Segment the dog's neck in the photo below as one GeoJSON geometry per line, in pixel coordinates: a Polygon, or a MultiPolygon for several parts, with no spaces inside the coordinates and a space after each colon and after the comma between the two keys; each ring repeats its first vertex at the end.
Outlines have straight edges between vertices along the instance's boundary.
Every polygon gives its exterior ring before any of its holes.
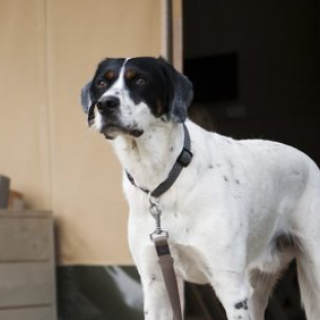
{"type": "Polygon", "coordinates": [[[136,184],[151,191],[157,187],[162,182],[166,179],[177,158],[182,150],[184,138],[183,128],[181,124],[170,123],[158,123],[145,131],[141,137],[135,138],[128,136],[118,136],[113,142],[117,154],[124,169],[127,170],[134,179],[136,184]]]}

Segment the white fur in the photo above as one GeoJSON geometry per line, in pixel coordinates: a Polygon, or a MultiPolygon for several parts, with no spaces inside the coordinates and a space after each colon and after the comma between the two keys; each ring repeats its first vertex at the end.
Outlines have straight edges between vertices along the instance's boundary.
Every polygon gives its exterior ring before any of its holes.
{"type": "MultiPolygon", "coordinates": [[[[320,173],[313,161],[300,151],[280,143],[258,140],[243,140],[239,141],[206,131],[188,120],[186,124],[191,135],[191,149],[194,155],[191,164],[185,168],[173,186],[159,200],[162,211],[163,226],[169,233],[169,238],[179,284],[182,288],[182,279],[198,283],[209,283],[213,286],[225,309],[229,320],[263,320],[268,297],[279,274],[293,258],[297,258],[301,290],[308,320],[317,320],[320,316],[320,257],[319,253],[320,237],[320,173]],[[281,250],[275,249],[275,238],[288,233],[297,240],[298,245],[281,250]]],[[[135,106],[130,102],[124,87],[120,87],[121,107],[121,121],[128,126],[136,125],[144,129],[144,134],[138,138],[116,133],[112,142],[123,167],[132,175],[139,186],[152,190],[165,180],[182,148],[183,142],[183,125],[154,118],[145,104],[135,106]]],[[[148,237],[155,227],[155,223],[149,212],[147,195],[131,184],[125,175],[123,181],[124,190],[130,206],[129,227],[129,243],[133,258],[141,276],[144,294],[145,320],[169,320],[173,317],[153,244],[148,237]]],[[[96,117],[96,125],[102,120],[96,117]]]]}
{"type": "MultiPolygon", "coordinates": [[[[266,277],[273,283],[278,274],[293,257],[297,257],[301,278],[306,291],[312,291],[307,298],[303,297],[309,320],[317,320],[320,314],[319,305],[314,301],[320,301],[320,260],[317,252],[320,241],[320,176],[318,168],[306,155],[288,146],[277,143],[259,140],[248,140],[238,141],[213,133],[207,132],[188,120],[187,125],[190,132],[194,157],[189,167],[184,170],[172,188],[159,199],[163,214],[163,225],[170,235],[170,242],[175,261],[175,267],[178,278],[200,283],[211,283],[227,311],[228,320],[236,320],[240,316],[245,320],[262,320],[270,288],[266,285],[259,287],[266,277]],[[297,237],[304,251],[293,250],[279,254],[272,253],[273,246],[272,241],[279,234],[289,234],[297,237]],[[235,303],[249,298],[249,310],[235,309],[235,303]],[[254,278],[258,270],[263,276],[254,278]],[[250,278],[254,279],[255,283],[250,284],[250,278]],[[255,293],[253,286],[259,288],[255,293]]],[[[164,180],[167,176],[181,150],[183,142],[182,125],[158,121],[156,125],[150,126],[138,140],[128,136],[118,136],[113,143],[123,167],[131,173],[137,184],[151,190],[164,180]]],[[[154,220],[149,214],[147,196],[134,186],[124,176],[124,190],[130,205],[129,232],[130,249],[141,276],[145,295],[146,319],[159,320],[173,319],[153,246],[148,235],[154,230],[154,220]]]]}

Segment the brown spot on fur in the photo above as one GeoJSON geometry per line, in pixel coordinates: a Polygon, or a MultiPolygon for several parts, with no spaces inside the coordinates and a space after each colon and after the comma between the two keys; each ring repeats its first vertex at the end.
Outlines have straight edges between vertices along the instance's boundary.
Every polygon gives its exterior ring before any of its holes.
{"type": "Polygon", "coordinates": [[[162,115],[163,111],[163,107],[160,101],[158,99],[157,102],[157,107],[156,112],[157,114],[155,115],[159,116],[162,115]]]}
{"type": "Polygon", "coordinates": [[[106,79],[111,81],[112,80],[115,78],[115,73],[113,72],[115,71],[109,70],[105,73],[105,77],[106,79]]]}
{"type": "Polygon", "coordinates": [[[126,70],[125,77],[127,80],[130,80],[136,77],[136,75],[137,75],[135,71],[131,69],[130,68],[127,72],[126,70]]]}

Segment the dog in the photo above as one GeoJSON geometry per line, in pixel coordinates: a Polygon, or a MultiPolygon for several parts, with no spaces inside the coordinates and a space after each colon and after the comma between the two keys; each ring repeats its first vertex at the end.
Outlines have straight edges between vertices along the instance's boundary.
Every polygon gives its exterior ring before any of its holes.
{"type": "Polygon", "coordinates": [[[92,80],[85,85],[81,93],[82,106],[88,117],[88,124],[111,141],[124,170],[123,188],[130,207],[128,234],[131,253],[140,274],[144,296],[144,308],[145,320],[166,320],[174,318],[155,251],[149,235],[154,228],[154,220],[149,211],[148,193],[142,191],[153,190],[167,179],[183,148],[185,126],[190,134],[192,159],[189,165],[184,168],[171,187],[157,199],[161,208],[163,228],[168,231],[178,284],[182,294],[184,280],[200,284],[210,283],[224,307],[228,320],[263,320],[269,296],[280,274],[293,259],[297,260],[299,282],[302,299],[308,320],[317,320],[320,316],[320,172],[317,166],[308,156],[294,148],[280,143],[262,140],[237,140],[204,130],[188,119],[188,109],[193,99],[193,89],[190,81],[162,58],[141,57],[125,59],[120,58],[104,60],[99,64],[92,80]]]}

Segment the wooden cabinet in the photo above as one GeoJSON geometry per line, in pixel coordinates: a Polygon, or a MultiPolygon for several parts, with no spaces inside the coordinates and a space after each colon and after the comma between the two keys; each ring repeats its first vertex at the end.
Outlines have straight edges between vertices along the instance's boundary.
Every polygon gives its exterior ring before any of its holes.
{"type": "Polygon", "coordinates": [[[51,213],[47,212],[31,211],[16,211],[0,210],[0,319],[7,320],[56,320],[55,273],[53,235],[53,219],[51,213]]]}

